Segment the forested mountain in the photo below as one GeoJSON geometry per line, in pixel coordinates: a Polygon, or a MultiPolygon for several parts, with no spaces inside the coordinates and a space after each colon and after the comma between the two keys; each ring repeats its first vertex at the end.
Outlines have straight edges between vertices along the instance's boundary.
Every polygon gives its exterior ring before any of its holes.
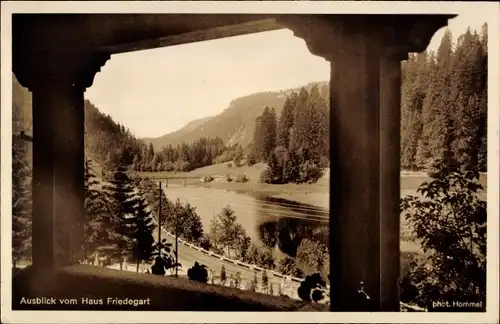
{"type": "Polygon", "coordinates": [[[165,147],[166,143],[171,145],[172,143],[176,145],[182,143],[184,138],[190,134],[194,131],[200,128],[208,121],[214,117],[209,115],[209,117],[201,118],[190,122],[177,131],[161,136],[157,138],[143,138],[145,143],[151,143],[156,150],[160,150],[161,148],[165,147]]]}
{"type": "MultiPolygon", "coordinates": [[[[242,147],[246,147],[252,140],[256,118],[262,114],[265,107],[272,109],[274,108],[277,115],[281,113],[286,98],[291,92],[301,90],[299,89],[287,89],[276,92],[267,92],[257,93],[235,99],[230,103],[229,107],[219,114],[215,116],[194,121],[188,124],[180,130],[167,134],[155,139],[145,138],[144,142],[153,144],[155,151],[159,151],[164,147],[168,145],[176,146],[184,142],[189,143],[193,142],[201,137],[212,138],[219,137],[228,145],[240,144],[242,147]]],[[[324,86],[328,82],[315,82],[304,86],[308,91],[315,85],[324,86]]]]}

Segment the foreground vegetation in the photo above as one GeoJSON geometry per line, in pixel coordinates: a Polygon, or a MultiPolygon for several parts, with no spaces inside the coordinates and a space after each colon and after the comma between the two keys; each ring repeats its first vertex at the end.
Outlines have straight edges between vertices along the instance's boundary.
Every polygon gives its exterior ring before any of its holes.
{"type": "Polygon", "coordinates": [[[482,303],[482,307],[476,310],[485,310],[486,303],[486,201],[481,199],[479,192],[484,188],[478,183],[479,175],[477,171],[453,169],[442,165],[432,177],[432,181],[422,183],[418,191],[424,198],[410,195],[401,200],[401,208],[415,235],[420,241],[425,255],[416,255],[409,265],[401,283],[401,300],[416,303],[425,308],[432,308],[433,303],[438,301],[445,302],[457,301],[482,303]]]}

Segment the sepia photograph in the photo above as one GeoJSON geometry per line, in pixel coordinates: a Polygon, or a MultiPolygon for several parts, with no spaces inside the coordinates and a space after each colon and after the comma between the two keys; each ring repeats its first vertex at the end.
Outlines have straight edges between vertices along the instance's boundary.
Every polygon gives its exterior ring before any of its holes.
{"type": "MultiPolygon", "coordinates": [[[[93,311],[122,311],[119,320],[176,321],[160,311],[179,312],[203,322],[234,320],[238,322],[280,320],[279,311],[291,322],[301,319],[323,321],[362,320],[361,313],[396,313],[421,322],[427,313],[451,313],[467,322],[495,323],[498,319],[498,14],[490,2],[443,7],[407,4],[408,9],[392,13],[390,3],[371,13],[357,3],[349,10],[335,3],[310,1],[310,10],[294,2],[250,7],[242,1],[223,9],[223,3],[144,4],[127,2],[73,6],[46,3],[38,9],[22,2],[2,4],[2,314],[2,323],[19,323],[31,313],[63,321],[56,311],[83,311],[82,320],[93,311]]],[[[114,313],[100,312],[112,320],[114,313]]]]}

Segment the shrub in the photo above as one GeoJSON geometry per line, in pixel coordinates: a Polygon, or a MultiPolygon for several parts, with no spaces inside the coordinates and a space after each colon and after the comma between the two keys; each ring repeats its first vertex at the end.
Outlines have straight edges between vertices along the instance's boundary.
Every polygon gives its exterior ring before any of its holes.
{"type": "Polygon", "coordinates": [[[258,282],[257,279],[257,274],[254,270],[254,276],[252,280],[247,283],[247,285],[246,289],[252,291],[256,291],[257,289],[258,282]]]}
{"type": "Polygon", "coordinates": [[[211,244],[210,249],[210,251],[216,254],[220,255],[224,255],[224,250],[222,248],[218,247],[217,246],[212,244],[213,243],[209,243],[211,244]]]}
{"type": "Polygon", "coordinates": [[[174,269],[183,266],[179,263],[175,263],[175,259],[171,254],[171,248],[172,244],[166,242],[166,239],[164,239],[160,242],[153,243],[153,252],[152,254],[155,259],[155,261],[151,269],[153,274],[158,275],[164,276],[167,270],[174,269]]]}
{"type": "Polygon", "coordinates": [[[268,277],[267,272],[265,269],[262,273],[261,282],[262,290],[265,292],[269,291],[268,290],[268,285],[269,281],[268,277]]]}
{"type": "Polygon", "coordinates": [[[266,269],[271,269],[271,270],[275,268],[275,260],[272,253],[271,249],[258,247],[255,244],[251,243],[243,261],[252,264],[259,266],[266,269]]]}
{"type": "Polygon", "coordinates": [[[328,158],[324,156],[321,156],[320,159],[318,166],[321,168],[328,168],[330,166],[330,162],[328,158]]]}
{"type": "Polygon", "coordinates": [[[232,163],[230,162],[225,165],[229,168],[233,167],[232,166],[232,163]]]}
{"type": "Polygon", "coordinates": [[[226,176],[226,181],[228,182],[232,182],[232,180],[233,180],[229,174],[227,175],[226,176]]]}
{"type": "Polygon", "coordinates": [[[246,160],[246,164],[249,166],[251,166],[255,164],[256,162],[256,160],[253,154],[249,153],[250,154],[247,154],[246,160]]]}
{"type": "Polygon", "coordinates": [[[303,276],[303,272],[299,269],[296,266],[295,259],[287,256],[281,260],[280,261],[278,265],[278,271],[282,274],[299,278],[303,276]]]}
{"type": "Polygon", "coordinates": [[[209,234],[203,234],[201,238],[199,240],[199,246],[204,249],[208,251],[211,250],[212,246],[210,238],[208,235],[209,234]]]}
{"type": "Polygon", "coordinates": [[[433,301],[457,301],[480,302],[485,306],[486,292],[486,202],[478,198],[478,191],[483,188],[478,183],[479,175],[477,171],[453,169],[442,165],[437,166],[437,172],[431,175],[432,181],[423,183],[417,191],[424,197],[407,196],[401,200],[401,207],[402,211],[417,237],[421,242],[424,251],[427,255],[426,260],[417,260],[413,262],[413,266],[404,278],[401,285],[404,292],[403,301],[416,303],[422,307],[430,307],[433,301]]]}
{"type": "Polygon", "coordinates": [[[227,276],[224,265],[222,265],[220,272],[220,281],[222,285],[225,285],[227,280],[227,276]]]}
{"type": "Polygon", "coordinates": [[[298,248],[297,247],[296,264],[297,268],[298,268],[306,274],[320,273],[322,275],[326,277],[328,272],[329,262],[329,255],[327,247],[323,244],[319,242],[314,241],[307,238],[302,240],[298,248]]]}
{"type": "Polygon", "coordinates": [[[234,287],[236,288],[240,288],[241,282],[241,274],[240,272],[236,272],[236,273],[234,277],[234,287]]]}
{"type": "Polygon", "coordinates": [[[244,174],[238,174],[236,177],[235,182],[241,183],[245,183],[249,181],[248,177],[244,174]]]}
{"type": "Polygon", "coordinates": [[[228,280],[229,284],[229,287],[234,288],[236,288],[235,284],[235,280],[233,275],[232,272],[229,276],[228,280]]]}
{"type": "Polygon", "coordinates": [[[240,167],[242,165],[242,161],[243,157],[241,156],[235,156],[233,159],[233,163],[235,167],[240,167]]]}
{"type": "Polygon", "coordinates": [[[262,183],[272,183],[273,179],[273,175],[270,169],[269,168],[265,168],[267,169],[263,170],[260,176],[259,181],[262,183]]]}
{"type": "Polygon", "coordinates": [[[177,171],[184,172],[188,172],[194,169],[191,163],[186,161],[177,161],[176,166],[177,171]]]}
{"type": "Polygon", "coordinates": [[[299,296],[302,300],[310,302],[312,301],[317,302],[324,298],[324,291],[326,287],[326,283],[320,275],[319,273],[314,273],[316,274],[308,275],[302,282],[297,291],[299,296]]]}
{"type": "Polygon", "coordinates": [[[207,283],[208,281],[208,272],[206,267],[207,266],[198,264],[198,262],[194,262],[196,263],[189,269],[188,270],[187,274],[190,280],[207,283]]]}
{"type": "Polygon", "coordinates": [[[299,182],[304,183],[313,183],[317,181],[322,175],[322,171],[320,167],[314,163],[309,161],[307,161],[300,165],[299,180],[299,182]]]}
{"type": "Polygon", "coordinates": [[[202,178],[203,182],[208,183],[214,180],[213,176],[209,175],[210,176],[205,176],[202,178]]]}

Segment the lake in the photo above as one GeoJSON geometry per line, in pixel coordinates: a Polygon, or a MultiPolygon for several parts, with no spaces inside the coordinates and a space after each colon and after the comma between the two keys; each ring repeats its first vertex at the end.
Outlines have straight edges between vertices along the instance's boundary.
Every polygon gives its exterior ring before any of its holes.
{"type": "Polygon", "coordinates": [[[312,237],[327,243],[328,239],[329,211],[325,209],[311,205],[303,204],[283,199],[258,194],[240,193],[233,191],[193,186],[171,185],[164,188],[167,198],[172,201],[179,199],[182,203],[188,202],[195,207],[202,220],[203,228],[207,234],[210,230],[210,223],[214,216],[222,211],[223,207],[228,205],[234,210],[238,223],[242,224],[247,234],[255,244],[277,247],[284,253],[294,257],[298,246],[303,238],[312,237]]]}

